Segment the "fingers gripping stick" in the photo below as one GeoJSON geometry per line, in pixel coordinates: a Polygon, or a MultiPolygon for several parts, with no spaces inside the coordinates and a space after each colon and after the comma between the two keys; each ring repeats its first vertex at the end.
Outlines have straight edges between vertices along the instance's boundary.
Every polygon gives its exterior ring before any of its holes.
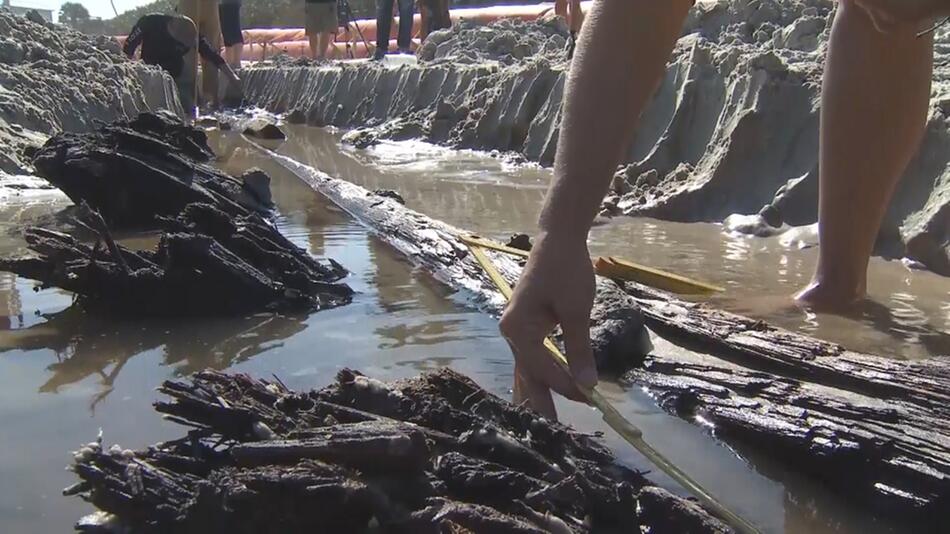
{"type": "MultiPolygon", "coordinates": [[[[657,467],[684,487],[701,502],[738,532],[744,534],[758,534],[758,530],[748,522],[730,510],[690,477],[646,442],[643,438],[642,431],[623,416],[596,388],[585,388],[578,386],[588,402],[601,412],[604,421],[626,441],[657,467]]],[[[511,286],[498,270],[486,253],[482,239],[462,237],[459,239],[468,246],[473,256],[506,300],[510,300],[513,292],[511,286]]],[[[570,375],[567,358],[550,338],[545,338],[544,345],[556,362],[570,375]]],[[[523,251],[511,252],[520,255],[523,251]]],[[[489,247],[498,251],[500,247],[489,247]]],[[[501,248],[501,252],[509,252],[501,248]]]]}

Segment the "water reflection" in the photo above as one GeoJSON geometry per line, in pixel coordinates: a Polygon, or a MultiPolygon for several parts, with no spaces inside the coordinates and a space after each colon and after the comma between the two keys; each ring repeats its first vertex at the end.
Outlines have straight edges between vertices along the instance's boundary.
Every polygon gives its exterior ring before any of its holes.
{"type": "Polygon", "coordinates": [[[277,150],[335,176],[358,184],[369,189],[391,189],[399,192],[409,206],[437,219],[446,220],[461,227],[477,229],[484,235],[504,237],[513,232],[525,232],[533,229],[548,182],[548,170],[532,167],[515,167],[501,159],[493,159],[477,153],[453,151],[416,142],[398,143],[385,142],[368,152],[345,147],[341,150],[337,136],[320,129],[286,126],[289,138],[277,150]]]}
{"type": "Polygon", "coordinates": [[[49,350],[55,355],[55,361],[47,367],[50,376],[39,388],[40,393],[56,393],[65,387],[95,376],[99,390],[89,403],[92,409],[110,394],[119,375],[129,359],[158,348],[163,355],[163,365],[173,368],[176,375],[189,374],[206,368],[225,369],[280,346],[280,341],[302,332],[307,327],[302,318],[265,314],[235,319],[192,322],[162,321],[135,321],[87,314],[77,307],[70,307],[62,311],[42,316],[44,322],[22,330],[6,332],[0,354],[13,350],[24,351],[49,350]]]}
{"type": "Polygon", "coordinates": [[[23,321],[20,296],[16,286],[17,276],[11,273],[0,272],[0,315],[0,330],[6,330],[22,327],[23,321]]]}

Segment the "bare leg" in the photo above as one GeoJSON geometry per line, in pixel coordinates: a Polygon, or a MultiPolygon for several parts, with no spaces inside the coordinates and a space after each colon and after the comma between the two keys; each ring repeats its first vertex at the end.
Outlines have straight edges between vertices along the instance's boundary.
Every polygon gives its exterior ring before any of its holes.
{"type": "Polygon", "coordinates": [[[555,0],[554,4],[555,14],[562,17],[567,18],[568,14],[568,9],[567,0],[555,0]]]}
{"type": "Polygon", "coordinates": [[[324,32],[317,35],[317,53],[318,51],[317,59],[325,59],[327,56],[327,52],[329,45],[332,41],[335,34],[324,32]]]}
{"type": "Polygon", "coordinates": [[[823,85],[820,140],[819,261],[812,283],[797,296],[800,301],[821,308],[843,308],[864,297],[866,290],[866,271],[880,225],[895,187],[922,140],[929,103],[933,48],[931,37],[916,38],[916,25],[902,25],[886,35],[877,31],[865,11],[849,0],[842,0],[832,31],[823,85]]]}
{"type": "Polygon", "coordinates": [[[449,5],[449,0],[438,0],[437,5],[437,17],[439,21],[438,29],[446,29],[452,27],[451,11],[449,5]]]}
{"type": "Polygon", "coordinates": [[[308,35],[308,38],[311,58],[316,59],[318,58],[318,35],[308,35]]]}
{"type": "MultiPolygon", "coordinates": [[[[199,17],[195,22],[198,28],[199,35],[204,36],[215,50],[219,50],[221,46],[221,35],[220,22],[217,1],[209,0],[197,0],[199,17]]],[[[217,67],[209,60],[201,57],[201,100],[215,108],[220,105],[219,84],[219,73],[217,67]]]]}
{"type": "Polygon", "coordinates": [[[569,23],[570,31],[574,33],[579,33],[583,25],[584,15],[581,6],[581,0],[570,0],[570,10],[569,23]]]}
{"type": "Polygon", "coordinates": [[[191,19],[183,16],[170,20],[168,30],[171,36],[189,49],[183,57],[183,69],[175,79],[179,94],[179,99],[186,117],[189,122],[194,120],[196,114],[198,61],[197,57],[198,37],[197,27],[191,19]]]}
{"type": "Polygon", "coordinates": [[[243,43],[239,43],[234,45],[227,47],[225,51],[225,58],[229,65],[234,69],[240,69],[243,49],[243,43]]]}
{"type": "Polygon", "coordinates": [[[512,300],[501,321],[501,331],[511,345],[516,359],[515,403],[530,400],[531,406],[549,416],[555,416],[549,387],[566,395],[575,390],[569,378],[555,366],[540,341],[559,323],[563,327],[572,373],[586,386],[596,382],[588,335],[590,308],[594,292],[593,274],[586,243],[588,231],[613,175],[631,139],[634,127],[662,75],[693,0],[598,0],[581,32],[576,56],[567,81],[562,122],[552,185],[549,189],[539,223],[541,231],[512,300]]]}
{"type": "Polygon", "coordinates": [[[419,38],[424,42],[430,32],[429,33],[430,18],[429,7],[421,0],[416,1],[416,8],[420,15],[421,23],[420,25],[419,38]]]}

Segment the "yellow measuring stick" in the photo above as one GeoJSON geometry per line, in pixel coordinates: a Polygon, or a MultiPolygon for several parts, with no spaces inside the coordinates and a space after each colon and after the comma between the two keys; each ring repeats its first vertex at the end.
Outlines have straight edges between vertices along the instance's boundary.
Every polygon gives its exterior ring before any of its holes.
{"type": "Polygon", "coordinates": [[[724,288],[658,269],[611,257],[598,257],[594,262],[595,272],[604,277],[636,282],[679,294],[692,295],[706,295],[724,291],[724,288]]]}
{"type": "MultiPolygon", "coordinates": [[[[724,291],[724,288],[666,271],[611,257],[599,257],[592,260],[597,274],[605,277],[641,283],[653,287],[679,294],[692,295],[705,295],[724,291]]],[[[475,246],[498,251],[525,258],[530,254],[526,251],[514,248],[485,238],[475,236],[464,236],[460,239],[470,246],[475,246]]]]}
{"type": "MultiPolygon", "coordinates": [[[[646,442],[643,438],[642,431],[623,416],[596,388],[590,389],[578,387],[590,404],[600,411],[605,422],[626,441],[657,467],[681,485],[709,509],[741,534],[758,534],[758,530],[744,519],[731,511],[695,481],[646,442]]],[[[505,298],[509,301],[512,295],[512,288],[506,279],[502,276],[484,250],[486,248],[523,256],[528,254],[523,251],[502,245],[483,247],[481,238],[460,237],[468,246],[476,260],[505,298]]],[[[545,338],[544,345],[558,364],[570,375],[567,359],[551,338],[545,338]]]]}

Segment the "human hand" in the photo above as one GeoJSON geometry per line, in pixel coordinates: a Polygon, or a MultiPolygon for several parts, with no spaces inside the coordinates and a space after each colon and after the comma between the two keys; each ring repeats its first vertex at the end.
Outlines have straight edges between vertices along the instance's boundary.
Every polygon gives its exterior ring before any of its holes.
{"type": "Polygon", "coordinates": [[[589,328],[595,289],[594,272],[585,240],[580,237],[571,237],[542,234],[537,240],[510,302],[500,321],[500,330],[511,347],[515,360],[515,402],[528,401],[532,408],[549,418],[557,418],[551,394],[551,389],[570,399],[583,402],[586,398],[577,387],[591,388],[596,385],[598,377],[591,348],[589,328]],[[570,369],[570,375],[555,361],[543,345],[544,340],[557,325],[561,326],[570,369]]]}
{"type": "Polygon", "coordinates": [[[944,16],[950,16],[950,3],[945,0],[854,0],[855,4],[866,11],[879,31],[886,32],[892,31],[901,24],[915,24],[944,16]]]}

